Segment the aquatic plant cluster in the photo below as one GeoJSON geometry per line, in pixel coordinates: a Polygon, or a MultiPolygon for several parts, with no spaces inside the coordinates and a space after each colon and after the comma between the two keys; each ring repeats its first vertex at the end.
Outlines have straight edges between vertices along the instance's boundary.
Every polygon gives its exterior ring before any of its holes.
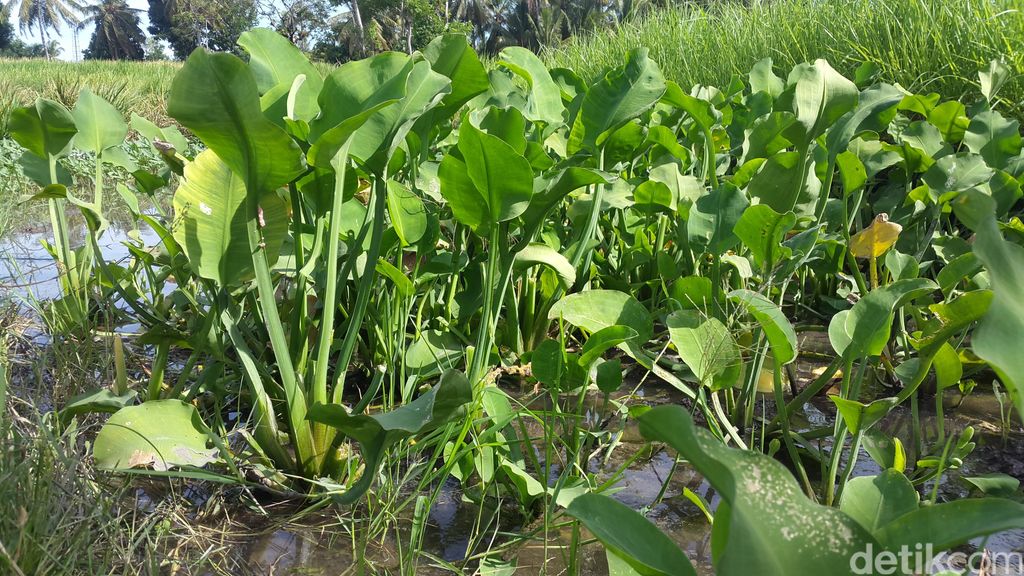
{"type": "Polygon", "coordinates": [[[943,391],[1000,383],[1018,412],[1024,409],[1024,359],[1017,346],[1024,323],[1018,292],[1024,281],[1024,228],[1019,219],[1024,165],[1019,124],[1001,115],[1000,89],[1013,74],[1000,60],[980,72],[976,102],[947,101],[879,82],[868,64],[849,80],[823,60],[799,64],[781,78],[768,58],[726,86],[681,88],[640,48],[589,84],[567,68],[548,68],[526,48],[506,47],[488,70],[461,34],[441,36],[415,54],[387,52],[321,74],[293,45],[270,30],[255,29],[238,40],[249,59],[197,49],[175,75],[166,112],[178,124],[161,127],[135,114],[129,123],[105,100],[83,89],[73,110],[46,98],[10,112],[10,133],[25,150],[20,167],[40,188],[31,200],[48,202],[61,291],[44,316],[56,338],[81,338],[103,317],[143,327],[138,343],[154,349],[149,381],[134,387],[120,374],[111,386],[73,399],[58,414],[64,427],[90,412],[111,413],[92,444],[96,467],[114,474],[180,477],[246,486],[281,496],[359,506],[373,497],[384,470],[400,459],[415,505],[414,541],[442,485],[454,477],[468,499],[513,501],[524,517],[571,524],[575,544],[596,536],[619,574],[696,574],[689,558],[641,514],[607,495],[615,483],[598,481],[588,463],[617,449],[623,422],[636,421],[643,437],[699,471],[717,491],[715,507],[691,492],[687,496],[713,521],[712,554],[716,574],[845,574],[858,551],[955,548],[969,539],[1024,525],[1024,504],[992,496],[938,502],[938,485],[974,450],[973,432],[918,434],[909,446],[881,430],[887,416],[933,391],[941,418],[943,391]],[[133,177],[115,188],[139,225],[157,234],[155,246],[128,239],[129,262],[107,262],[99,243],[109,228],[103,205],[104,173],[115,165],[133,177]],[[634,372],[647,374],[686,397],[680,405],[631,406],[617,394],[634,372]],[[831,349],[821,370],[805,380],[797,372],[803,332],[822,332],[831,349]],[[834,423],[806,431],[792,421],[810,399],[827,391],[835,409],[834,423]],[[60,163],[74,149],[95,159],[92,196],[73,185],[60,163]],[[120,148],[131,128],[164,162],[158,171],[141,170],[120,148]],[[502,379],[526,382],[545,400],[543,407],[525,406],[498,384],[502,379]],[[85,246],[70,245],[68,211],[80,211],[90,232],[85,246]],[[173,187],[173,210],[140,210],[140,199],[173,187]],[[879,475],[853,476],[860,458],[875,461],[879,475]],[[166,377],[171,356],[186,358],[174,381],[166,377]],[[596,424],[588,413],[588,394],[602,399],[596,424]],[[195,156],[184,133],[203,143],[195,156]]]}

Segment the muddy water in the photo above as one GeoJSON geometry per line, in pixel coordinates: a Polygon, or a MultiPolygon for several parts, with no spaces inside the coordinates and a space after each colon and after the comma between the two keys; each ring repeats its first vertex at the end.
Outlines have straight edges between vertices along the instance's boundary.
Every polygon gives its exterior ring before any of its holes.
{"type": "MultiPolygon", "coordinates": [[[[44,246],[43,242],[52,242],[52,235],[47,232],[25,232],[12,234],[0,240],[0,295],[31,301],[60,298],[61,294],[53,258],[44,246]]],[[[131,257],[125,242],[135,243],[142,242],[146,247],[159,244],[159,237],[147,227],[140,231],[112,228],[105,232],[99,242],[105,261],[124,264],[131,257]]],[[[84,228],[72,227],[71,242],[73,247],[84,245],[87,241],[84,228]]]]}

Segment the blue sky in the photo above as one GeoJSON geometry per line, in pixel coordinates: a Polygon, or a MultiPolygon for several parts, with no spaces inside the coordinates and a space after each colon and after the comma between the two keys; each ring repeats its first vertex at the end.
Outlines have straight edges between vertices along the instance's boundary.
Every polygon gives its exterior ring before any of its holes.
{"type": "MultiPolygon", "coordinates": [[[[74,28],[64,24],[59,31],[48,30],[50,37],[58,42],[63,49],[59,57],[64,60],[72,60],[81,59],[81,52],[87,47],[93,31],[93,26],[88,26],[78,33],[78,52],[77,57],[74,50],[74,28]]],[[[142,10],[139,14],[142,28],[145,33],[148,25],[148,0],[127,0],[130,7],[142,10]]],[[[23,32],[18,31],[18,36],[28,43],[39,43],[39,32],[34,28],[23,32]]],[[[84,0],[90,3],[95,0],[84,0]]],[[[14,27],[17,31],[17,23],[14,27]]]]}

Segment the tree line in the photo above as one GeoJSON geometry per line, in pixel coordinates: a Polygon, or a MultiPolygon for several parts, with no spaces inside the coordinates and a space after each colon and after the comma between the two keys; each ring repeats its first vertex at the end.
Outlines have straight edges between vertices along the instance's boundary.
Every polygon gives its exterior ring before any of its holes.
{"type": "Polygon", "coordinates": [[[60,50],[52,35],[68,26],[76,34],[92,25],[94,29],[82,56],[87,59],[133,60],[174,58],[183,59],[200,45],[214,50],[237,50],[235,42],[241,33],[257,25],[269,25],[312,56],[327,62],[344,62],[387,50],[410,52],[422,47],[441,32],[464,32],[479,52],[492,55],[509,45],[523,46],[536,51],[578,34],[616,25],[650,9],[687,0],[148,0],[148,31],[143,30],[140,17],[143,10],[129,6],[126,0],[95,0],[92,4],[76,0],[12,0],[0,5],[0,56],[54,58],[60,50]],[[38,39],[38,44],[25,43],[14,34],[15,25],[22,33],[38,39]],[[163,45],[170,47],[171,55],[164,53],[163,45]]]}

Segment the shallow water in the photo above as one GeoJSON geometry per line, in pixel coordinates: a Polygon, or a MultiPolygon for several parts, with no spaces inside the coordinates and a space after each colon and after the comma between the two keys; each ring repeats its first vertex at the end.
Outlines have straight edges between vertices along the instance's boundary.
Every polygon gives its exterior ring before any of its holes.
{"type": "MultiPolygon", "coordinates": [[[[323,513],[299,524],[277,525],[266,519],[252,519],[252,529],[239,534],[225,553],[243,573],[326,575],[366,572],[395,573],[404,571],[401,545],[409,535],[404,529],[369,543],[341,530],[333,513],[323,513]]],[[[701,511],[682,495],[684,488],[694,491],[715,510],[720,498],[694,469],[681,463],[670,478],[675,458],[663,449],[637,459],[615,484],[615,498],[634,509],[651,507],[667,480],[664,498],[650,509],[648,517],[688,554],[701,575],[711,575],[710,526],[701,511]]],[[[957,434],[969,425],[976,426],[978,447],[961,470],[948,473],[939,493],[944,498],[960,498],[969,494],[960,477],[999,471],[1024,480],[1024,433],[1016,419],[1009,430],[1000,429],[1000,408],[991,391],[978,389],[961,403],[958,393],[947,391],[945,421],[946,435],[957,434]]],[[[39,241],[49,235],[31,232],[12,235],[0,242],[0,300],[4,296],[28,302],[59,297],[60,291],[52,258],[39,241]]],[[[447,481],[429,514],[424,535],[424,551],[442,561],[457,564],[482,550],[471,548],[470,535],[480,511],[477,505],[464,497],[456,481],[447,481]]],[[[504,554],[504,560],[516,559],[519,574],[564,573],[571,533],[555,531],[504,554]]],[[[613,453],[589,460],[589,471],[602,482],[646,446],[631,419],[621,432],[620,443],[613,453]]],[[[122,229],[110,229],[100,241],[107,261],[122,261],[131,257],[124,243],[140,240],[149,247],[160,240],[147,228],[140,236],[122,229]]],[[[835,405],[821,395],[808,403],[792,424],[798,431],[832,425],[835,405]]],[[[681,394],[654,379],[636,387],[634,402],[651,405],[686,402],[681,394]]],[[[1024,551],[1024,531],[1009,531],[966,547],[969,551],[983,545],[994,552],[1024,551]]],[[[913,424],[907,408],[901,406],[881,425],[887,433],[899,436],[906,446],[911,446],[913,424]]],[[[515,511],[492,510],[501,518],[495,523],[504,534],[494,534],[494,544],[508,541],[507,533],[521,533],[538,527],[536,523],[523,525],[515,511]]],[[[582,574],[607,575],[604,549],[595,543],[585,547],[579,564],[582,574]]],[[[603,418],[604,398],[586,397],[587,425],[598,425],[603,418]]],[[[801,349],[828,352],[827,335],[813,333],[801,334],[801,349]]],[[[936,413],[930,402],[921,402],[921,428],[931,434],[936,428],[936,413]]],[[[855,468],[854,476],[877,474],[880,468],[862,451],[855,468]]],[[[416,561],[418,574],[451,574],[427,556],[416,561]]],[[[821,363],[812,362],[799,366],[800,381],[810,380],[821,363]]],[[[638,386],[634,377],[623,390],[638,386]]],[[[84,242],[81,229],[73,244],[84,242]]],[[[508,389],[512,395],[522,395],[523,390],[508,389]]],[[[398,523],[407,527],[412,520],[404,519],[398,523]]]]}

